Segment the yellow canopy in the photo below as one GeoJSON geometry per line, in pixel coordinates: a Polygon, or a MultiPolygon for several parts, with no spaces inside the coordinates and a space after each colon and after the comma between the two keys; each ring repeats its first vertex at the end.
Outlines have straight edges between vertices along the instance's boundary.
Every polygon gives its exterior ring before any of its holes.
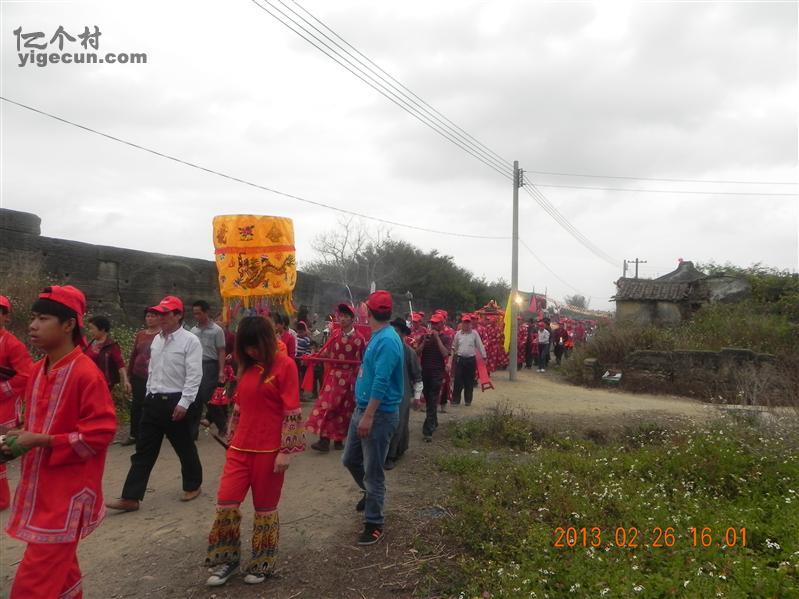
{"type": "Polygon", "coordinates": [[[246,308],[280,304],[289,314],[294,313],[293,292],[296,282],[296,254],[292,220],[284,217],[249,215],[221,215],[213,218],[213,234],[220,291],[225,309],[225,315],[229,320],[231,305],[239,302],[246,308]]]}

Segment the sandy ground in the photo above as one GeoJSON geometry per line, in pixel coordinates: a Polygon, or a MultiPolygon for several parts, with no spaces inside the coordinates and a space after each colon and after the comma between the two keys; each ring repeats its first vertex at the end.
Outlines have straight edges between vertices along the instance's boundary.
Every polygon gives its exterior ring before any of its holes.
{"type": "MultiPolygon", "coordinates": [[[[220,590],[203,586],[208,574],[202,563],[215,507],[215,493],[225,451],[209,437],[202,436],[198,445],[206,477],[201,498],[189,503],[179,503],[180,486],[179,463],[167,441],[152,475],[142,509],[137,513],[110,514],[100,528],[80,544],[79,557],[84,574],[85,596],[91,599],[185,597],[191,598],[260,597],[320,599],[324,597],[409,597],[413,587],[406,581],[378,588],[373,577],[365,575],[366,569],[390,568],[376,563],[400,563],[413,553],[409,546],[407,516],[429,507],[434,500],[422,473],[432,449],[421,442],[422,413],[411,413],[411,448],[395,470],[388,473],[387,538],[373,549],[359,549],[353,544],[362,523],[353,508],[359,496],[354,483],[340,463],[341,451],[322,455],[311,450],[295,458],[287,475],[280,506],[281,548],[277,576],[253,588],[236,579],[220,590]]],[[[473,406],[452,406],[439,420],[442,427],[453,420],[474,415],[499,404],[526,411],[554,427],[576,424],[606,427],[648,419],[672,419],[703,420],[717,413],[717,408],[682,398],[639,395],[565,385],[556,375],[522,371],[514,384],[507,381],[507,373],[497,373],[494,391],[476,392],[473,406]]],[[[104,485],[106,497],[117,497],[126,475],[132,448],[113,445],[109,450],[104,485]]],[[[0,539],[0,595],[6,596],[25,545],[4,535],[0,539]]],[[[245,502],[242,538],[245,551],[253,510],[245,502]]],[[[11,464],[9,475],[13,490],[18,476],[18,464],[11,464]]],[[[440,451],[447,442],[440,432],[431,447],[440,451]]],[[[8,511],[0,518],[4,526],[8,511]]]]}

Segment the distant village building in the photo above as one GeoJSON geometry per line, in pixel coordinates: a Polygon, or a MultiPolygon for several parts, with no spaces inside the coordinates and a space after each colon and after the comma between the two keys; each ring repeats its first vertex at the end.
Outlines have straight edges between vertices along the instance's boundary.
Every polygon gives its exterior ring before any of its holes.
{"type": "Polygon", "coordinates": [[[739,301],[751,295],[751,286],[747,280],[738,276],[717,275],[709,276],[697,270],[692,262],[683,260],[675,271],[655,279],[620,278],[616,283],[617,291],[613,299],[616,303],[616,321],[635,324],[665,326],[676,325],[689,318],[698,309],[706,303],[739,301]]]}

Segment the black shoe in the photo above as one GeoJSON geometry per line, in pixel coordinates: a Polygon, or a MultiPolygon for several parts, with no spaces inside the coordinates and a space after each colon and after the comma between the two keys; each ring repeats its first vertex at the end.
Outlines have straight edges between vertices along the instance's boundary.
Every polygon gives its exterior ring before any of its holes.
{"type": "Polygon", "coordinates": [[[467,402],[466,401],[465,406],[471,406],[472,404],[472,402],[467,402]]]}
{"type": "Polygon", "coordinates": [[[239,562],[234,562],[221,565],[213,571],[211,576],[207,579],[206,584],[208,586],[222,586],[236,573],[239,567],[239,562]]]}
{"type": "Polygon", "coordinates": [[[336,450],[342,450],[344,449],[344,445],[343,441],[335,441],[333,447],[336,450]]]}
{"type": "Polygon", "coordinates": [[[360,546],[366,546],[378,543],[383,537],[383,531],[381,525],[366,523],[365,527],[358,539],[357,544],[360,546]]]}
{"type": "Polygon", "coordinates": [[[424,442],[428,443],[432,442],[432,436],[430,435],[425,435],[423,438],[424,442]]]}
{"type": "Polygon", "coordinates": [[[324,452],[330,452],[330,440],[326,438],[320,438],[319,440],[311,445],[311,448],[317,451],[324,452]]]}
{"type": "Polygon", "coordinates": [[[128,438],[120,443],[121,446],[128,446],[135,445],[136,441],[137,440],[133,437],[128,437],[128,438]]]}
{"type": "Polygon", "coordinates": [[[396,465],[396,464],[395,460],[391,459],[387,459],[385,462],[384,466],[384,470],[392,470],[396,465]]]}
{"type": "Polygon", "coordinates": [[[357,503],[355,508],[356,512],[363,512],[365,509],[366,499],[366,495],[364,494],[360,500],[357,503]]]}

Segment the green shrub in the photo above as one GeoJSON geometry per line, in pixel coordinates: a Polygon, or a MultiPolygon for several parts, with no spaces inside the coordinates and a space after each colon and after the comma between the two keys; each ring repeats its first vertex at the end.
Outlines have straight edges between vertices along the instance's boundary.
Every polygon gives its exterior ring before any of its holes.
{"type": "MultiPolygon", "coordinates": [[[[795,510],[799,497],[799,463],[795,430],[767,429],[730,418],[702,428],[667,429],[653,424],[631,429],[601,446],[575,435],[550,435],[543,444],[533,444],[521,455],[513,442],[503,451],[488,433],[497,426],[496,414],[464,427],[459,423],[461,439],[477,450],[488,447],[492,452],[447,455],[438,462],[444,471],[456,476],[446,506],[454,515],[443,524],[451,546],[461,548],[458,561],[439,566],[448,570],[450,582],[440,595],[466,597],[716,597],[799,597],[799,511],[795,510]],[[557,527],[587,528],[587,542],[560,548],[554,546],[557,527]],[[615,530],[622,527],[631,541],[633,527],[637,529],[637,547],[617,546],[615,530]],[[659,531],[673,528],[673,546],[653,547],[659,531]],[[712,544],[702,547],[701,528],[712,529],[712,544]],[[602,530],[598,547],[591,547],[593,526],[602,530]],[[734,528],[737,542],[724,545],[724,534],[734,528]],[[741,527],[746,529],[746,546],[741,546],[741,527]],[[696,546],[690,528],[698,528],[696,546]]],[[[534,422],[512,425],[534,430],[534,422]]]]}

